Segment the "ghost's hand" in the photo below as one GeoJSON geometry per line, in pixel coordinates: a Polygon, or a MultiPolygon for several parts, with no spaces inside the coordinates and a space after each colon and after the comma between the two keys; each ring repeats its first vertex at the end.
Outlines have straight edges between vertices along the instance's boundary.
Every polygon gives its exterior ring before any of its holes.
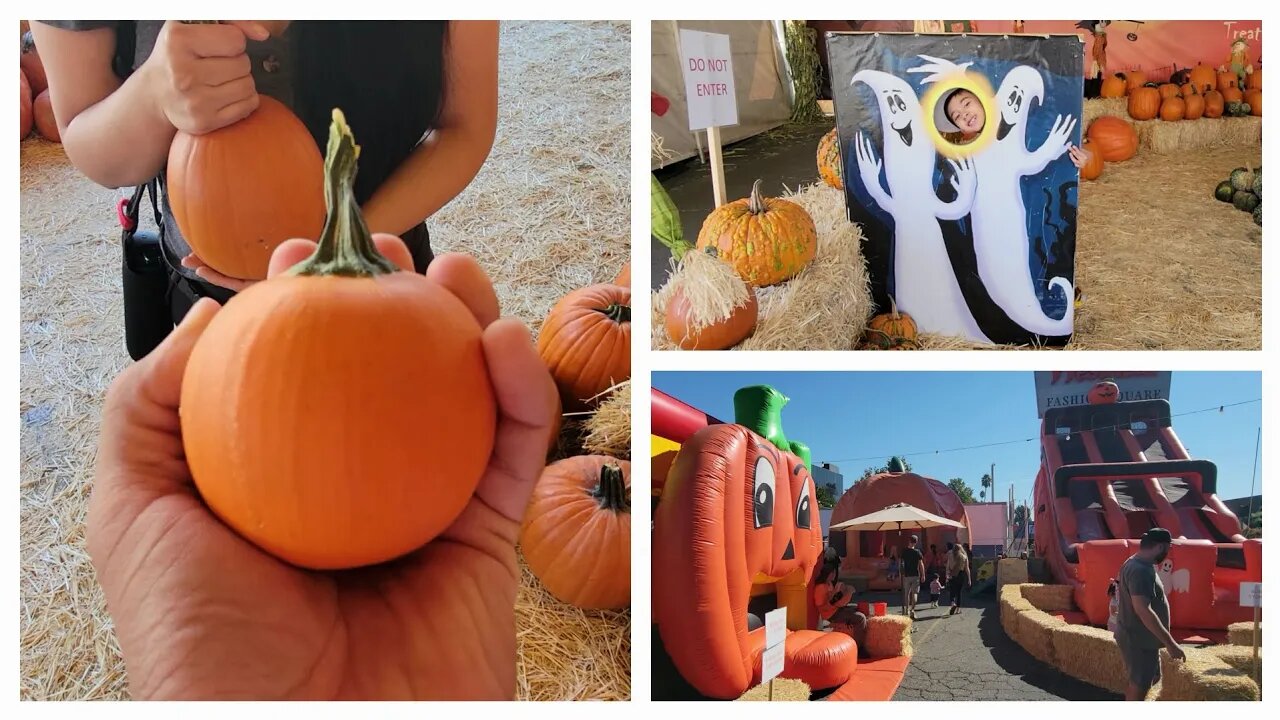
{"type": "Polygon", "coordinates": [[[889,210],[890,198],[884,191],[880,181],[880,174],[882,167],[882,163],[877,156],[871,140],[860,131],[855,135],[854,142],[855,150],[860,176],[865,187],[874,200],[885,210],[889,210]]]}
{"type": "Polygon", "coordinates": [[[957,220],[968,214],[971,210],[977,183],[976,173],[972,160],[967,157],[947,160],[953,171],[950,181],[957,194],[956,198],[948,203],[938,202],[939,206],[935,214],[941,220],[957,220]]]}
{"type": "Polygon", "coordinates": [[[1065,118],[1058,116],[1047,140],[1045,146],[1050,149],[1054,158],[1058,157],[1071,147],[1072,133],[1077,122],[1071,115],[1065,118]]]}

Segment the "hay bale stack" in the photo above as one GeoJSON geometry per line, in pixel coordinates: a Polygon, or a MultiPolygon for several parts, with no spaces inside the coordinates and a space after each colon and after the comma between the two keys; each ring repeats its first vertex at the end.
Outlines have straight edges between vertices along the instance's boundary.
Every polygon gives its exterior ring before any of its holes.
{"type": "Polygon", "coordinates": [[[1033,607],[1017,613],[1014,626],[1016,633],[1013,637],[1027,652],[1040,661],[1052,665],[1058,665],[1054,652],[1053,633],[1068,624],[1061,620],[1033,607]]]}
{"type": "Polygon", "coordinates": [[[1036,609],[1023,596],[1019,585],[1010,584],[1000,588],[999,593],[1000,623],[1006,634],[1017,641],[1017,617],[1020,613],[1036,609]]]}
{"type": "MultiPolygon", "coordinates": [[[[781,678],[776,678],[773,682],[773,695],[772,700],[776,702],[799,701],[809,701],[811,690],[807,684],[800,680],[781,678]]],[[[749,690],[737,700],[741,701],[769,701],[770,688],[769,683],[764,683],[749,690]]]]}
{"type": "MultiPolygon", "coordinates": [[[[757,289],[759,319],[754,334],[733,349],[741,350],[853,350],[872,312],[869,279],[861,252],[862,235],[858,227],[848,221],[842,192],[818,182],[786,197],[802,206],[814,220],[818,241],[814,260],[796,277],[777,286],[757,289]]],[[[670,281],[652,297],[652,345],[655,350],[678,350],[665,331],[665,309],[674,290],[670,281]]]]}
{"type": "Polygon", "coordinates": [[[1110,630],[1084,625],[1065,624],[1052,630],[1053,657],[1059,669],[1071,676],[1089,684],[1122,694],[1127,684],[1127,674],[1120,651],[1110,630]]]}
{"type": "Polygon", "coordinates": [[[1020,585],[1022,596],[1037,609],[1047,612],[1071,611],[1075,609],[1072,587],[1067,585],[1025,583],[1020,585]]]}
{"type": "Polygon", "coordinates": [[[1099,117],[1108,116],[1115,116],[1129,120],[1127,106],[1127,98],[1097,98],[1085,100],[1082,115],[1082,129],[1086,130],[1093,121],[1099,117]]]}
{"type": "Polygon", "coordinates": [[[1262,649],[1259,648],[1256,665],[1255,665],[1252,648],[1238,645],[1217,645],[1205,649],[1232,667],[1244,673],[1251,678],[1261,677],[1262,665],[1262,649]]]}
{"type": "Polygon", "coordinates": [[[1010,584],[1018,585],[1027,583],[1029,578],[1028,564],[1027,560],[1018,558],[1005,558],[998,561],[997,574],[997,588],[1001,589],[1010,584]]]}
{"type": "Polygon", "coordinates": [[[912,621],[907,616],[887,615],[868,618],[868,622],[864,649],[871,656],[876,658],[889,657],[910,657],[914,654],[911,640],[911,631],[912,621]]]}
{"type": "Polygon", "coordinates": [[[1141,121],[1132,121],[1139,138],[1140,152],[1146,151],[1162,154],[1178,153],[1190,150],[1227,147],[1259,147],[1262,141],[1262,126],[1261,117],[1239,117],[1207,118],[1169,122],[1159,120],[1141,121]]]}
{"type": "Polygon", "coordinates": [[[631,388],[629,380],[614,387],[595,412],[586,419],[583,428],[585,435],[582,444],[583,448],[587,453],[605,455],[630,460],[631,456],[631,388]]]}
{"type": "MultiPolygon", "coordinates": [[[[1233,623],[1228,626],[1228,642],[1233,645],[1239,645],[1252,647],[1254,641],[1253,622],[1243,622],[1233,623]]],[[[1261,632],[1261,623],[1259,623],[1259,633],[1258,642],[1260,646],[1262,641],[1261,632]]]]}
{"type": "Polygon", "coordinates": [[[1157,699],[1175,701],[1199,701],[1260,700],[1259,686],[1246,674],[1231,666],[1208,650],[1184,646],[1187,658],[1185,662],[1174,661],[1165,650],[1160,650],[1162,680],[1157,699]]]}

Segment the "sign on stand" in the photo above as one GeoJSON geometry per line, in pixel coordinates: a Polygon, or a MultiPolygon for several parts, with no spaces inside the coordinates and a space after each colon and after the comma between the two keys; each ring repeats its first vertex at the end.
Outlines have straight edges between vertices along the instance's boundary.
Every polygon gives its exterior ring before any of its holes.
{"type": "Polygon", "coordinates": [[[1260,642],[1260,616],[1262,604],[1262,582],[1240,582],[1240,607],[1253,607],[1253,651],[1252,655],[1253,661],[1254,678],[1261,689],[1260,666],[1258,660],[1258,654],[1260,642]]]}
{"type": "Polygon", "coordinates": [[[685,80],[690,131],[706,130],[711,160],[715,207],[726,203],[722,154],[719,127],[738,124],[732,60],[728,35],[683,29],[679,31],[683,75],[685,80]]]}
{"type": "Polygon", "coordinates": [[[773,693],[773,679],[781,673],[784,668],[784,658],[787,614],[785,606],[766,613],[765,618],[765,648],[762,659],[762,669],[761,678],[762,682],[768,681],[770,685],[769,700],[772,701],[773,693]]]}

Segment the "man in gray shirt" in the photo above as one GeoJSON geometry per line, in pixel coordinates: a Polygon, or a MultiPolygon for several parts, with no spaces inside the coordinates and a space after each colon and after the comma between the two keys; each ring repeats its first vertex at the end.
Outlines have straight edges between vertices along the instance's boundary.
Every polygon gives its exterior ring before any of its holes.
{"type": "Polygon", "coordinates": [[[1164,647],[1175,660],[1185,660],[1185,654],[1170,634],[1170,617],[1168,600],[1155,567],[1167,557],[1172,541],[1171,532],[1162,528],[1152,528],[1142,535],[1139,551],[1123,564],[1118,574],[1118,623],[1114,635],[1122,655],[1129,680],[1125,695],[1126,700],[1144,700],[1150,689],[1160,678],[1160,648],[1164,647]]]}

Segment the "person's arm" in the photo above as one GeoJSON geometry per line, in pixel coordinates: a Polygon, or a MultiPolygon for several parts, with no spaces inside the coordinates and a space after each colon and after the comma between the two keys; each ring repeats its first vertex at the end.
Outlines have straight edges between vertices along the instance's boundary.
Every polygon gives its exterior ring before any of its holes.
{"type": "Polygon", "coordinates": [[[1143,595],[1131,595],[1131,604],[1134,611],[1137,616],[1151,633],[1156,636],[1164,646],[1168,650],[1176,656],[1181,655],[1182,651],[1175,640],[1151,607],[1149,598],[1143,595]]]}
{"type": "Polygon", "coordinates": [[[112,71],[117,39],[112,27],[75,32],[33,21],[31,29],[48,76],[52,104],[65,151],[75,167],[96,183],[114,188],[140,184],[156,176],[165,164],[177,128],[192,132],[207,132],[239,120],[256,108],[257,101],[245,48],[246,32],[264,40],[267,32],[254,23],[218,25],[186,25],[172,21],[164,25],[151,56],[123,83],[112,71]]]}
{"type": "Polygon", "coordinates": [[[362,210],[371,231],[402,234],[431,216],[465,189],[479,171],[492,149],[497,125],[498,81],[498,23],[494,21],[453,21],[449,28],[445,61],[445,94],[439,125],[373,194],[362,210]]]}
{"type": "Polygon", "coordinates": [[[918,556],[917,565],[918,575],[922,580],[925,576],[924,567],[922,556],[918,556]]]}

